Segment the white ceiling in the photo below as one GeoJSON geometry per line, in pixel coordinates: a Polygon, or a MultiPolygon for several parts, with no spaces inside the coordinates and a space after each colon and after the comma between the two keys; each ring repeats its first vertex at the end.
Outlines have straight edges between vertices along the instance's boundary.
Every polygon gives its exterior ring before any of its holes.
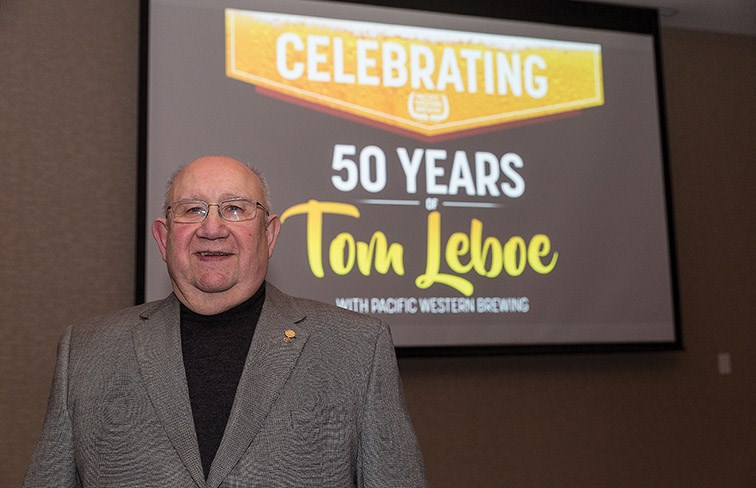
{"type": "Polygon", "coordinates": [[[596,0],[605,3],[611,3],[655,8],[659,9],[661,26],[666,27],[749,35],[756,36],[756,0],[596,0]]]}

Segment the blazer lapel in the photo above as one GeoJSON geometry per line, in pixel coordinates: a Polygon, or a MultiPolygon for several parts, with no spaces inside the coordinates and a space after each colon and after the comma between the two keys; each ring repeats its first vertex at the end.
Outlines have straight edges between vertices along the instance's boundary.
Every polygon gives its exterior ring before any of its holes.
{"type": "Polygon", "coordinates": [[[214,459],[207,481],[208,488],[217,488],[228,475],[254,440],[292,371],[308,337],[307,331],[300,324],[304,317],[293,312],[293,308],[287,303],[291,300],[270,284],[266,284],[266,297],[236,393],[234,402],[221,444],[214,459]]]}
{"type": "Polygon", "coordinates": [[[171,295],[152,313],[146,313],[141,317],[145,320],[132,332],[137,359],[150,397],[157,414],[180,458],[198,486],[205,486],[205,482],[193,420],[181,350],[179,302],[175,296],[171,295]]]}

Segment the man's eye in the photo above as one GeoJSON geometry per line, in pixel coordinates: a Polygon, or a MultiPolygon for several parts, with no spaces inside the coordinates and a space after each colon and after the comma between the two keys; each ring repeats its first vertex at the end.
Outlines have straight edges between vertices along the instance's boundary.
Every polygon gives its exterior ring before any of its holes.
{"type": "Polygon", "coordinates": [[[223,207],[223,214],[230,216],[232,215],[240,217],[244,216],[246,213],[246,208],[242,206],[234,204],[230,204],[223,207]]]}
{"type": "Polygon", "coordinates": [[[206,212],[205,211],[204,207],[200,206],[185,206],[183,212],[184,215],[202,215],[206,212]]]}

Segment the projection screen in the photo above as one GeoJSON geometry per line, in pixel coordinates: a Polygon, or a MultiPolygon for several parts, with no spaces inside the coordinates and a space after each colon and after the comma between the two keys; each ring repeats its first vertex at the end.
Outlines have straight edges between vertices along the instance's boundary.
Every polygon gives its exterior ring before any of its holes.
{"type": "Polygon", "coordinates": [[[170,283],[149,228],[162,211],[166,180],[178,166],[204,155],[226,155],[252,163],[263,171],[271,187],[273,212],[280,216],[283,227],[271,263],[269,281],[288,293],[311,298],[386,319],[398,347],[417,352],[616,348],[677,348],[681,345],[677,312],[657,40],[652,33],[603,28],[598,18],[594,27],[456,14],[343,3],[279,0],[153,0],[147,3],[143,59],[142,156],[144,186],[140,299],[153,300],[171,293],[170,283]]]}

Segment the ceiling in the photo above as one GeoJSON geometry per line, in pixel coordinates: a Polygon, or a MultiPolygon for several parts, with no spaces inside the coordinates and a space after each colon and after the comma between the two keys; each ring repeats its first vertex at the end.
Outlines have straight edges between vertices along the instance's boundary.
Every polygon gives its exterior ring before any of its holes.
{"type": "Polygon", "coordinates": [[[659,9],[661,26],[665,27],[718,32],[756,36],[756,0],[594,0],[603,3],[610,3],[655,8],[659,9]]]}

